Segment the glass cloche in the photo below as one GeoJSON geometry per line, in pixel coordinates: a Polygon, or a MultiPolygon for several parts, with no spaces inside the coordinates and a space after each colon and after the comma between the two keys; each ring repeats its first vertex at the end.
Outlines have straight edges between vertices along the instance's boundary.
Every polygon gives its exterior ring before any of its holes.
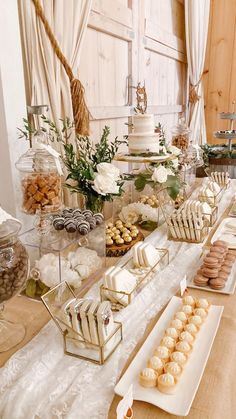
{"type": "Polygon", "coordinates": [[[48,144],[48,139],[46,134],[39,128],[32,137],[32,147],[20,157],[16,164],[16,168],[20,171],[21,175],[22,208],[23,212],[34,215],[35,213],[46,214],[56,212],[61,208],[61,182],[60,163],[58,159],[57,154],[48,144]]]}

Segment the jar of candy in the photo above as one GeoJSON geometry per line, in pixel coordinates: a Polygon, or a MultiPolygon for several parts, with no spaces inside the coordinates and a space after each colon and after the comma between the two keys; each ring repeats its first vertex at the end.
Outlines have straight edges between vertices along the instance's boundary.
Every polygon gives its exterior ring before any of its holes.
{"type": "Polygon", "coordinates": [[[183,151],[184,151],[188,148],[189,144],[189,136],[191,131],[187,126],[184,119],[182,118],[180,118],[179,122],[172,130],[172,145],[177,147],[183,151]]]}
{"type": "Polygon", "coordinates": [[[16,168],[20,171],[21,175],[22,207],[23,212],[34,215],[35,213],[46,214],[56,212],[61,208],[61,178],[62,172],[58,154],[48,143],[47,135],[40,129],[35,132],[32,138],[32,147],[20,157],[16,164],[16,168]]]}
{"type": "Polygon", "coordinates": [[[0,223],[0,304],[9,299],[19,292],[23,287],[27,280],[29,269],[29,260],[27,252],[25,248],[18,237],[18,233],[21,227],[21,223],[13,218],[9,218],[0,223]]]}

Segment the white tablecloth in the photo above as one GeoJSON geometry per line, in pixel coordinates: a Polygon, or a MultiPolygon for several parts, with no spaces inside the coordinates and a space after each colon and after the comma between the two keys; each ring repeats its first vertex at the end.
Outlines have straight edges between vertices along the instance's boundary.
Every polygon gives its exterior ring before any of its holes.
{"type": "MultiPolygon", "coordinates": [[[[135,299],[131,305],[116,315],[116,319],[123,323],[124,340],[109,360],[102,366],[97,365],[64,355],[61,336],[54,323],[50,321],[31,342],[12,356],[6,364],[0,371],[0,419],[52,419],[56,418],[79,419],[105,419],[114,393],[114,388],[122,369],[130,354],[138,342],[150,320],[156,315],[178,289],[179,283],[185,274],[192,271],[201,253],[202,245],[173,242],[167,240],[165,224],[153,233],[146,239],[159,247],[169,248],[171,264],[152,280],[135,299]]],[[[219,207],[219,216],[229,204],[236,189],[236,180],[224,194],[219,207]]],[[[99,284],[95,284],[88,294],[99,300],[99,284]]]]}

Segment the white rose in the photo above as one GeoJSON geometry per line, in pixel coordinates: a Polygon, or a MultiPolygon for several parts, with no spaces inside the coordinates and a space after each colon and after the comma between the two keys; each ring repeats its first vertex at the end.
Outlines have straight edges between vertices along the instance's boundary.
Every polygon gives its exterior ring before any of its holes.
{"type": "Polygon", "coordinates": [[[168,151],[177,156],[181,154],[181,151],[178,147],[171,145],[169,146],[168,147],[168,151]]]}
{"type": "Polygon", "coordinates": [[[119,187],[116,182],[112,177],[102,175],[98,173],[95,174],[94,184],[92,187],[97,193],[101,195],[112,194],[118,194],[119,192],[119,187]]]}
{"type": "Polygon", "coordinates": [[[114,179],[114,180],[118,180],[118,179],[120,175],[120,171],[117,167],[110,163],[102,162],[104,163],[99,163],[97,166],[97,171],[100,175],[107,176],[108,176],[114,179]]]}
{"type": "Polygon", "coordinates": [[[151,179],[156,182],[161,183],[165,183],[167,181],[167,177],[170,173],[169,174],[169,169],[167,169],[163,166],[161,165],[154,169],[153,174],[151,179]]]}

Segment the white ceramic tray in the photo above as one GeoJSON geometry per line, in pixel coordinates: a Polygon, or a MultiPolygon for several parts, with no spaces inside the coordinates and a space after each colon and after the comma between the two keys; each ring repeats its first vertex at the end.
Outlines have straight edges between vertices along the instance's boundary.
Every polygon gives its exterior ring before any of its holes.
{"type": "Polygon", "coordinates": [[[208,285],[204,286],[199,286],[195,284],[194,285],[193,279],[197,271],[200,267],[202,265],[204,256],[199,260],[199,262],[195,270],[194,271],[193,275],[189,276],[189,278],[187,278],[187,285],[189,288],[193,288],[211,292],[225,294],[231,295],[234,294],[236,286],[236,261],[234,264],[232,268],[231,272],[224,288],[217,290],[210,288],[208,285]]]}
{"type": "Polygon", "coordinates": [[[138,381],[138,377],[140,372],[146,365],[147,360],[152,354],[156,346],[158,346],[165,329],[166,329],[175,313],[181,305],[181,299],[177,297],[173,297],[160,318],[123,376],[115,387],[115,393],[121,396],[125,395],[132,383],[133,389],[134,400],[141,400],[152,404],[172,414],[182,416],[187,416],[189,412],[203,374],[220,321],[223,310],[223,306],[211,306],[207,319],[197,336],[193,350],[183,372],[174,394],[170,395],[159,392],[157,388],[145,388],[140,385],[138,381]]]}
{"type": "Polygon", "coordinates": [[[222,221],[215,232],[211,240],[211,243],[219,239],[224,240],[227,244],[230,249],[236,249],[236,220],[233,218],[226,218],[222,220],[222,221]],[[234,225],[234,229],[232,230],[229,229],[228,224],[234,225]],[[232,235],[231,232],[229,235],[228,231],[232,231],[232,235]]]}

